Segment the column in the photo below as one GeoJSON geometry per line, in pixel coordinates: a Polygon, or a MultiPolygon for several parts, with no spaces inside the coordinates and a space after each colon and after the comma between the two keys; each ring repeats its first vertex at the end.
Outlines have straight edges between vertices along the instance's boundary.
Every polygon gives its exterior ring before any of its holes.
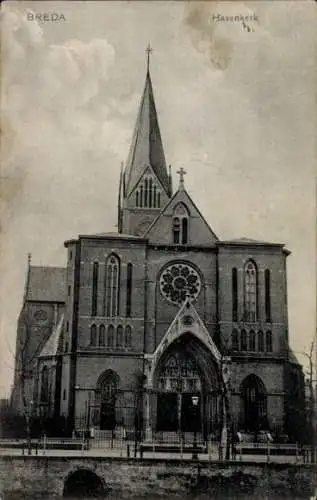
{"type": "Polygon", "coordinates": [[[152,441],[152,431],[151,410],[151,392],[148,390],[146,390],[144,396],[144,407],[145,427],[145,437],[146,441],[152,441]]]}

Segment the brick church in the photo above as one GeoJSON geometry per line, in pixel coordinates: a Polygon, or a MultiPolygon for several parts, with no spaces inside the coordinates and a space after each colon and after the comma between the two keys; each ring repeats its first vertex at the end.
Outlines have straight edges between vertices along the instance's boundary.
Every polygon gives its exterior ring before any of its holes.
{"type": "Polygon", "coordinates": [[[120,174],[118,200],[118,231],[78,236],[65,242],[68,260],[65,268],[33,266],[29,258],[23,305],[18,322],[16,369],[11,403],[18,413],[23,411],[23,392],[30,412],[61,422],[63,418],[70,433],[85,426],[99,430],[140,427],[148,440],[157,432],[197,431],[205,436],[219,431],[222,424],[224,375],[223,370],[225,359],[228,406],[228,422],[238,430],[249,432],[268,430],[294,434],[301,421],[303,371],[289,347],[286,263],[289,252],[282,244],[243,238],[223,241],[217,237],[187,190],[184,169],[179,170],[179,185],[173,190],[171,169],[167,167],[148,64],[143,94],[140,104],[128,159],[120,174]]]}

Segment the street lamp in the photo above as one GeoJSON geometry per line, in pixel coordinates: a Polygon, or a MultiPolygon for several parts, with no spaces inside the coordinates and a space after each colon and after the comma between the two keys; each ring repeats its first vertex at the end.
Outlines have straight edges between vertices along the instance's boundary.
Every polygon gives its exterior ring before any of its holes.
{"type": "Polygon", "coordinates": [[[196,424],[197,424],[196,420],[197,416],[197,411],[199,399],[199,397],[195,395],[193,395],[192,398],[192,403],[194,411],[193,410],[194,424],[194,435],[193,450],[192,459],[198,459],[197,448],[197,429],[196,424]]]}

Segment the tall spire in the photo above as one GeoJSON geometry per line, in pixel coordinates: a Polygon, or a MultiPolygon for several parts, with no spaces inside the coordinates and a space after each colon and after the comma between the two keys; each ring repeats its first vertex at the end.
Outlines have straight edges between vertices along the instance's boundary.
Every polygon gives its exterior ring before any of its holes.
{"type": "Polygon", "coordinates": [[[147,167],[151,166],[158,179],[167,195],[170,196],[169,178],[166,165],[164,151],[158,121],[150,73],[150,55],[153,50],[150,45],[146,48],[147,58],[147,68],[145,85],[140,105],[128,158],[125,170],[125,177],[126,195],[129,196],[147,167]]]}

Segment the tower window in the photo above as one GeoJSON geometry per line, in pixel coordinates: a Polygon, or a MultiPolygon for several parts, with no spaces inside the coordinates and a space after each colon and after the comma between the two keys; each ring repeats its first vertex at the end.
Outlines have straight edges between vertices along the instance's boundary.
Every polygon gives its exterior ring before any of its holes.
{"type": "Polygon", "coordinates": [[[107,346],[110,348],[112,348],[114,343],[114,327],[113,325],[109,325],[108,329],[107,342],[107,346]]]}
{"type": "Polygon", "coordinates": [[[248,261],[245,266],[244,271],[244,298],[245,320],[251,322],[255,322],[257,318],[257,270],[254,261],[248,261]]]}
{"type": "Polygon", "coordinates": [[[122,347],[123,343],[123,329],[121,325],[120,324],[117,328],[117,341],[116,343],[117,347],[122,347]]]}
{"type": "Polygon", "coordinates": [[[115,255],[111,255],[106,262],[105,288],[105,317],[115,317],[119,315],[119,290],[120,268],[120,264],[119,259],[115,255]]]}
{"type": "Polygon", "coordinates": [[[273,351],[272,338],[272,333],[271,331],[267,331],[266,334],[266,350],[267,352],[271,352],[273,351]]]}
{"type": "Polygon", "coordinates": [[[255,334],[254,330],[250,330],[249,335],[249,351],[254,352],[256,349],[256,341],[255,334]]]}
{"type": "Polygon", "coordinates": [[[127,268],[127,289],[126,294],[127,292],[126,301],[126,316],[129,317],[131,316],[131,308],[132,288],[132,264],[130,263],[128,263],[127,268]]]}
{"type": "Polygon", "coordinates": [[[138,189],[136,191],[135,197],[136,207],[141,208],[160,208],[160,192],[158,191],[158,187],[154,179],[150,176],[146,176],[143,180],[139,185],[138,189]]]}
{"type": "Polygon", "coordinates": [[[239,350],[239,337],[238,332],[235,328],[232,333],[232,350],[237,351],[239,350]]]}
{"type": "Polygon", "coordinates": [[[238,283],[237,272],[237,268],[233,268],[232,271],[232,319],[235,323],[237,321],[238,303],[238,283]]]}
{"type": "Polygon", "coordinates": [[[247,334],[245,330],[243,329],[241,332],[241,350],[243,351],[247,351],[248,346],[247,345],[247,334]]]}
{"type": "Polygon", "coordinates": [[[266,268],[265,273],[265,312],[266,322],[271,322],[271,283],[270,270],[266,268]]]}
{"type": "Polygon", "coordinates": [[[104,325],[100,325],[99,330],[99,345],[100,347],[104,347],[105,345],[105,327],[104,325]]]}
{"type": "Polygon", "coordinates": [[[186,207],[183,203],[179,203],[174,207],[173,222],[173,244],[188,244],[188,215],[189,217],[188,211],[186,207]]]}
{"type": "Polygon", "coordinates": [[[127,347],[131,347],[132,340],[131,337],[132,337],[131,333],[131,326],[127,325],[125,329],[125,346],[127,347]]]}
{"type": "Polygon", "coordinates": [[[96,346],[97,340],[97,330],[96,325],[92,325],[91,327],[90,336],[90,343],[92,346],[96,346]]]}
{"type": "Polygon", "coordinates": [[[92,313],[91,311],[92,316],[96,316],[97,314],[97,307],[98,287],[98,276],[99,266],[98,262],[94,262],[93,267],[93,274],[92,293],[92,313]]]}
{"type": "Polygon", "coordinates": [[[258,350],[259,352],[263,352],[264,350],[264,336],[262,331],[259,331],[258,334],[258,350]]]}

